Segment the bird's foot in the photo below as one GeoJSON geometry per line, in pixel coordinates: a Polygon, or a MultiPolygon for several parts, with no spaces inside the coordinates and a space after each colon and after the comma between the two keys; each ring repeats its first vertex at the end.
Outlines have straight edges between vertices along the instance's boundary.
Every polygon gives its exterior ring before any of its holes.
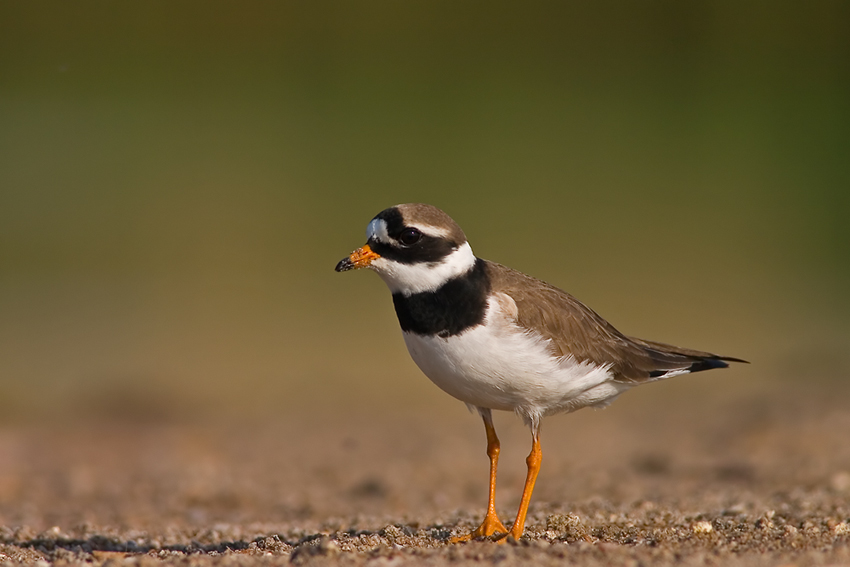
{"type": "Polygon", "coordinates": [[[522,536],[524,530],[517,530],[512,529],[509,531],[506,530],[507,533],[501,533],[491,537],[492,540],[499,544],[503,544],[509,541],[513,540],[514,543],[519,540],[522,536]]]}
{"type": "Polygon", "coordinates": [[[490,538],[499,541],[508,533],[508,529],[504,525],[499,519],[495,513],[488,513],[485,517],[481,525],[472,532],[463,536],[452,537],[449,543],[457,543],[466,542],[474,539],[483,538],[490,538]]]}

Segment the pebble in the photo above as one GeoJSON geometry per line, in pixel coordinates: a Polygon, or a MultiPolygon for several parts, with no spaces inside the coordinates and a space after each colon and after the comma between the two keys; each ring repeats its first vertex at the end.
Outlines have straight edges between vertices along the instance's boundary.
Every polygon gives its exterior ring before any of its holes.
{"type": "Polygon", "coordinates": [[[692,527],[692,532],[699,534],[705,534],[713,532],[713,527],[711,523],[707,521],[700,521],[695,523],[692,527]]]}

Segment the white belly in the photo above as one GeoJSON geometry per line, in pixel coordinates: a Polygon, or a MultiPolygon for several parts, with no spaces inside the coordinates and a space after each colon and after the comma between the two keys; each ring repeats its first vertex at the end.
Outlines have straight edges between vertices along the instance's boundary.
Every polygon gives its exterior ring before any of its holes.
{"type": "Polygon", "coordinates": [[[448,338],[424,336],[404,332],[404,338],[412,358],[423,372],[441,389],[458,399],[474,406],[493,409],[515,411],[528,422],[535,423],[545,415],[578,409],[587,406],[604,406],[630,386],[614,382],[607,367],[578,362],[571,357],[556,357],[551,354],[546,339],[523,330],[499,312],[499,302],[490,302],[485,324],[448,338]]]}

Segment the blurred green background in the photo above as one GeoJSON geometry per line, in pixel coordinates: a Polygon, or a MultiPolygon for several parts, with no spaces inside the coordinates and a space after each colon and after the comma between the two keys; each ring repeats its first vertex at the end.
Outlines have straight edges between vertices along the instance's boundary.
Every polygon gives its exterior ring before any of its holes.
{"type": "Polygon", "coordinates": [[[462,225],[478,255],[510,265],[568,289],[628,334],[750,359],[756,364],[664,387],[669,395],[703,394],[707,388],[732,387],[757,392],[847,385],[850,369],[850,6],[845,2],[494,3],[490,2],[148,2],[127,3],[4,2],[0,7],[0,413],[2,421],[108,415],[138,418],[268,415],[339,408],[456,408],[408,360],[385,286],[372,273],[334,274],[334,263],[362,242],[371,216],[397,202],[423,201],[442,207],[462,225]]]}

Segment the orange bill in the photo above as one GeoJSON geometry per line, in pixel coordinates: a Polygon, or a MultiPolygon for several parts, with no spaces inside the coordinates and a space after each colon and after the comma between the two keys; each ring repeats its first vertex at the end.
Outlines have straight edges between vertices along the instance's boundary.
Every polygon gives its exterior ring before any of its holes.
{"type": "Polygon", "coordinates": [[[368,244],[354,251],[347,257],[341,260],[336,266],[335,270],[339,272],[367,267],[373,261],[381,257],[371,249],[368,244]]]}

